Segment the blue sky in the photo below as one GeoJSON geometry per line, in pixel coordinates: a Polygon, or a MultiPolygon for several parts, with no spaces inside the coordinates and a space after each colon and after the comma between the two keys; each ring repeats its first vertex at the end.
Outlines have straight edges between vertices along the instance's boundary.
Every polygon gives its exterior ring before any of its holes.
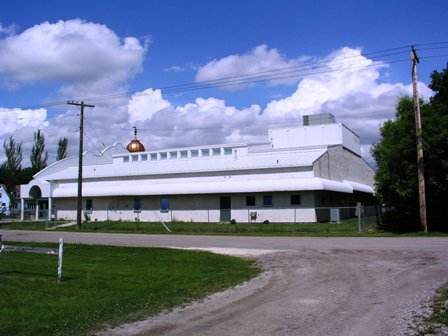
{"type": "Polygon", "coordinates": [[[154,1],[37,1],[5,0],[0,3],[0,116],[3,125],[0,135],[1,143],[11,135],[24,145],[25,166],[35,131],[38,127],[45,133],[50,157],[54,156],[58,139],[63,136],[69,137],[69,154],[77,152],[77,112],[67,105],[50,106],[52,102],[86,98],[86,102],[95,101],[96,108],[86,112],[86,148],[95,153],[117,141],[127,144],[132,136],[132,125],[140,128],[139,137],[149,149],[211,143],[266,141],[268,127],[300,124],[302,114],[330,112],[362,136],[363,156],[370,162],[369,149],[371,143],[378,140],[378,127],[388,118],[392,118],[397,97],[409,93],[411,80],[408,48],[395,49],[415,44],[422,59],[418,69],[421,93],[426,99],[431,94],[427,86],[432,70],[442,70],[448,61],[448,44],[429,45],[436,42],[447,42],[448,2],[440,0],[418,1],[291,1],[287,0],[265,1],[186,1],[176,0],[154,1]],[[181,84],[212,80],[293,67],[303,67],[308,64],[314,65],[298,77],[215,88],[208,86],[193,91],[179,90],[156,90],[181,84]],[[92,98],[118,93],[130,93],[96,101],[92,98]]]}

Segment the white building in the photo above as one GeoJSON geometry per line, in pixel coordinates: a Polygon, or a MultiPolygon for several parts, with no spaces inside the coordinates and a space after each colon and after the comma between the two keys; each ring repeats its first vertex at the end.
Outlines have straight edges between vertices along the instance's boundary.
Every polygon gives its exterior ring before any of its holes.
{"type": "MultiPolygon", "coordinates": [[[[262,221],[279,222],[315,222],[321,219],[316,208],[350,206],[359,201],[370,203],[373,199],[374,170],[360,157],[360,138],[340,122],[335,124],[333,116],[305,116],[303,126],[269,130],[269,138],[266,143],[250,144],[243,143],[166,149],[154,151],[129,152],[119,143],[104,150],[102,155],[83,154],[83,201],[85,213],[93,220],[229,222],[232,218],[237,222],[262,221]]],[[[51,209],[57,218],[76,219],[78,157],[72,157],[52,164],[37,174],[29,184],[21,186],[22,210],[25,201],[51,209]]],[[[127,147],[132,150],[143,149],[136,137],[127,147]]]]}

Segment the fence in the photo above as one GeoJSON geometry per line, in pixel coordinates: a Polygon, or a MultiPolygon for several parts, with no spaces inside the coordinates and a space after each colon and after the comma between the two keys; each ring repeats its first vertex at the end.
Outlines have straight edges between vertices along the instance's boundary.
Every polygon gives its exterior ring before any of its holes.
{"type": "Polygon", "coordinates": [[[263,208],[257,207],[224,209],[186,209],[182,210],[172,209],[162,211],[158,210],[142,210],[136,214],[131,211],[118,211],[115,218],[110,212],[107,218],[102,218],[100,211],[94,211],[90,214],[93,230],[106,226],[111,230],[138,230],[142,232],[156,232],[158,227],[163,231],[167,230],[160,223],[166,223],[170,230],[174,232],[192,231],[215,232],[326,232],[357,233],[366,232],[381,224],[380,210],[379,206],[362,206],[356,207],[329,207],[307,208],[263,208]],[[135,226],[128,224],[135,221],[135,226]]]}
{"type": "Polygon", "coordinates": [[[47,248],[38,247],[18,246],[2,245],[2,234],[0,234],[0,253],[5,252],[19,252],[36,253],[41,254],[58,255],[58,264],[57,275],[58,283],[61,283],[62,279],[63,252],[63,238],[60,238],[59,242],[59,246],[58,250],[47,248]]]}

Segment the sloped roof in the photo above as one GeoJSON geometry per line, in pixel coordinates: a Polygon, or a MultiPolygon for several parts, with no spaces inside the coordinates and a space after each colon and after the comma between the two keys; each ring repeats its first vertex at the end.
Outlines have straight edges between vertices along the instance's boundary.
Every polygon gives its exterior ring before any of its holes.
{"type": "MultiPolygon", "coordinates": [[[[327,151],[326,147],[312,149],[289,151],[274,151],[259,153],[254,153],[236,157],[231,155],[227,156],[191,158],[187,159],[171,159],[152,161],[120,163],[96,165],[83,167],[83,179],[118,178],[140,176],[192,173],[198,173],[258,169],[266,169],[290,167],[309,167],[322,155],[327,151]]],[[[52,181],[59,180],[69,180],[77,178],[78,167],[69,167],[62,170],[46,176],[46,180],[52,181]]]]}

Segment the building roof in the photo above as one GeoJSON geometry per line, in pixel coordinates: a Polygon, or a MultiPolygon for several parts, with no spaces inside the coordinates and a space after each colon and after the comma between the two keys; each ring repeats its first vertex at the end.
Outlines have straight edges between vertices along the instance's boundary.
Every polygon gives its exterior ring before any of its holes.
{"type": "MultiPolygon", "coordinates": [[[[327,151],[325,147],[288,151],[275,151],[255,153],[240,156],[230,155],[227,156],[169,159],[150,161],[125,162],[109,164],[87,166],[83,168],[83,179],[94,179],[116,177],[125,177],[158,175],[192,173],[215,172],[262,169],[270,169],[292,167],[311,167],[316,160],[327,151]]],[[[78,167],[70,167],[46,176],[46,180],[53,181],[77,179],[78,167]]]]}

